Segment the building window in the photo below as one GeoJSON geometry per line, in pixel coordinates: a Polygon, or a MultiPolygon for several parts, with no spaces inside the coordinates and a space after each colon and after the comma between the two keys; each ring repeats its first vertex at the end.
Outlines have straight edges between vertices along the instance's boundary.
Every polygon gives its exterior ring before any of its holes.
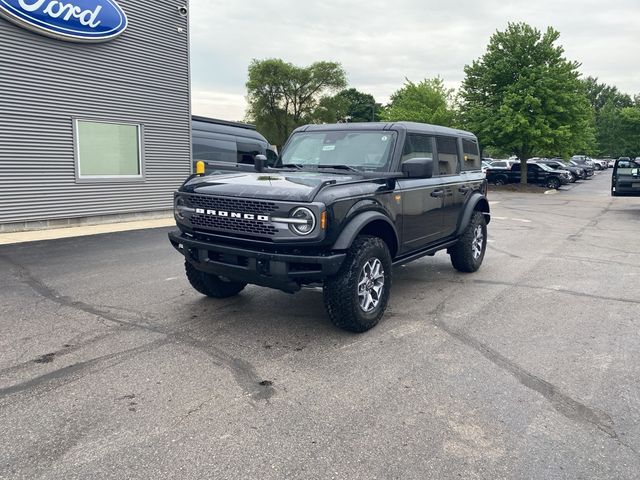
{"type": "Polygon", "coordinates": [[[92,121],[75,119],[76,167],[78,180],[139,180],[143,178],[142,145],[142,126],[137,124],[92,121]]]}

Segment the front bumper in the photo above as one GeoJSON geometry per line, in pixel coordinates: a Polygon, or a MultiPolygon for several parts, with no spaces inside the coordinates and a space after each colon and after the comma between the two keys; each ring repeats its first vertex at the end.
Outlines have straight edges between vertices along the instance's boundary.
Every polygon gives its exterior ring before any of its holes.
{"type": "Polygon", "coordinates": [[[301,285],[321,282],[328,277],[337,273],[345,258],[347,253],[329,252],[325,255],[305,255],[273,253],[245,248],[241,248],[201,241],[184,235],[179,231],[171,231],[169,235],[170,243],[198,270],[222,276],[236,281],[268,287],[290,292],[294,292],[300,289],[301,285]]]}

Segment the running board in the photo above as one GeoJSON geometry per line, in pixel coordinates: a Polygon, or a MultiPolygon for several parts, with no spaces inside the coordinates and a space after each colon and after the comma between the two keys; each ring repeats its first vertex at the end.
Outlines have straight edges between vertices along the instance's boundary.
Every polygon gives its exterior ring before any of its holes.
{"type": "Polygon", "coordinates": [[[403,265],[412,261],[420,258],[424,256],[432,255],[439,251],[454,245],[459,241],[455,239],[437,245],[428,247],[424,249],[396,259],[392,262],[393,266],[398,266],[403,265]]]}

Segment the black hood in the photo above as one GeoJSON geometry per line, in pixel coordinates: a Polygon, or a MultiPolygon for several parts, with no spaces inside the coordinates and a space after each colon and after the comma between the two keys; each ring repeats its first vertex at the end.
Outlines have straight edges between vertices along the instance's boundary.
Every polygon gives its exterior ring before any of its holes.
{"type": "Polygon", "coordinates": [[[259,173],[255,172],[238,172],[217,174],[195,177],[184,184],[180,191],[192,193],[232,197],[237,197],[300,202],[312,202],[323,184],[332,183],[342,183],[363,180],[363,176],[356,173],[340,174],[321,172],[300,171],[280,172],[259,173]]]}

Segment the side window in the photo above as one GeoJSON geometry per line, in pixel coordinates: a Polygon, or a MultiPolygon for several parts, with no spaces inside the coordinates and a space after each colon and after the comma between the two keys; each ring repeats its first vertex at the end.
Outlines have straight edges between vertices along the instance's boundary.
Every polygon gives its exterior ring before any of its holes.
{"type": "Polygon", "coordinates": [[[438,161],[438,165],[437,167],[439,175],[452,175],[458,173],[458,148],[456,138],[452,137],[437,137],[438,161]]]}
{"type": "Polygon", "coordinates": [[[463,139],[462,142],[463,148],[464,160],[462,166],[462,171],[477,170],[481,170],[481,160],[480,158],[478,144],[476,140],[463,139]]]}
{"type": "Polygon", "coordinates": [[[256,142],[237,140],[237,163],[242,164],[254,164],[254,159],[257,154],[266,154],[266,147],[256,142]]]}
{"type": "Polygon", "coordinates": [[[433,138],[425,135],[415,134],[407,134],[403,151],[401,162],[404,162],[409,159],[416,158],[433,158],[433,138]]]}
{"type": "Polygon", "coordinates": [[[225,140],[194,136],[193,141],[193,158],[194,162],[201,160],[206,161],[231,162],[235,163],[237,160],[237,149],[235,141],[225,140]]]}
{"type": "Polygon", "coordinates": [[[267,162],[269,166],[275,166],[278,160],[278,154],[273,150],[269,148],[268,148],[266,152],[267,162]]]}

